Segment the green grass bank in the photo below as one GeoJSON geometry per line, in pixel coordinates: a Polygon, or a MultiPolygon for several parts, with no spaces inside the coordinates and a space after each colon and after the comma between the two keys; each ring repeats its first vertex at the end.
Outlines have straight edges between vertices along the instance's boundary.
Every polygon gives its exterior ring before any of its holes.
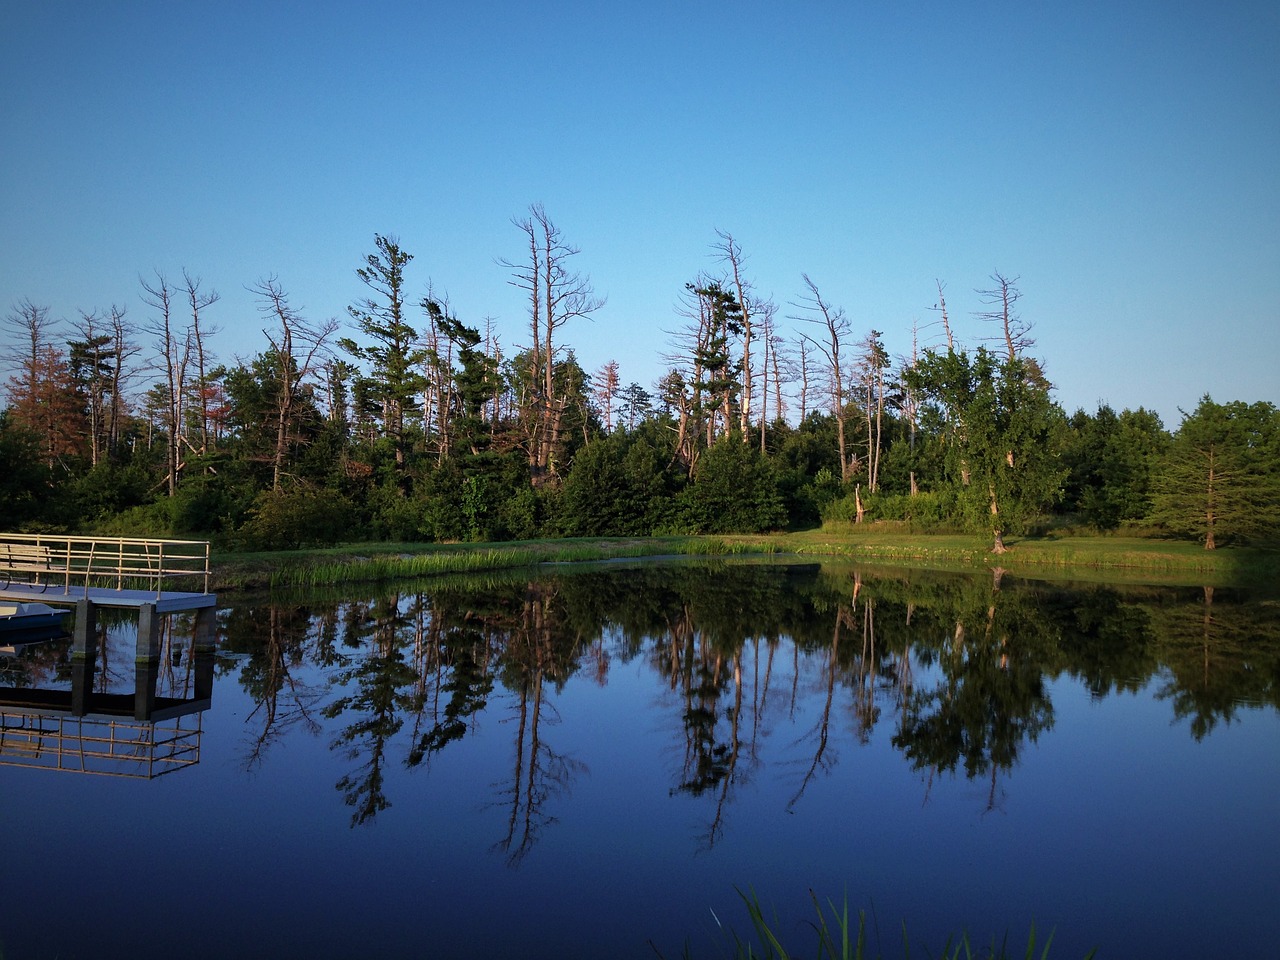
{"type": "Polygon", "coordinates": [[[666,556],[787,555],[961,571],[996,570],[1036,578],[1227,586],[1280,583],[1280,551],[1251,548],[1222,548],[1208,552],[1196,543],[1128,537],[1073,536],[1008,539],[1009,552],[996,556],[986,544],[971,536],[909,533],[893,530],[829,525],[817,530],[759,535],[562,539],[479,544],[397,543],[360,543],[327,548],[255,553],[216,551],[213,557],[215,591],[281,586],[297,587],[385,581],[426,576],[512,569],[543,563],[567,563],[666,556]]]}

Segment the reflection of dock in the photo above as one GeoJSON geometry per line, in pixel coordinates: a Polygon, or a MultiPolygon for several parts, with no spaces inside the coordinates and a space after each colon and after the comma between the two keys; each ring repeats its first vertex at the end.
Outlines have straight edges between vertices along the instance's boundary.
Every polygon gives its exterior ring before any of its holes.
{"type": "Polygon", "coordinates": [[[209,564],[207,542],[32,536],[0,534],[0,598],[74,608],[74,637],[71,655],[71,690],[0,686],[0,765],[18,765],[89,773],[150,778],[198,763],[202,712],[210,706],[213,681],[213,631],[216,596],[208,592],[209,564]],[[138,611],[134,693],[126,694],[94,691],[99,639],[97,608],[138,611]],[[163,616],[182,611],[196,614],[192,640],[193,696],[185,698],[157,696],[163,616]],[[200,578],[201,593],[164,590],[177,578],[200,578]]]}
{"type": "Polygon", "coordinates": [[[157,696],[160,660],[136,661],[134,693],[106,693],[93,690],[97,656],[72,658],[72,689],[46,689],[22,687],[0,687],[0,764],[122,776],[152,778],[199,762],[203,711],[211,707],[215,652],[208,636],[193,637],[191,697],[157,696]]]}
{"type": "Polygon", "coordinates": [[[34,713],[14,713],[0,707],[0,765],[34,767],[86,773],[150,779],[198,763],[202,731],[199,713],[190,721],[151,723],[92,716],[80,717],[34,713]]]}

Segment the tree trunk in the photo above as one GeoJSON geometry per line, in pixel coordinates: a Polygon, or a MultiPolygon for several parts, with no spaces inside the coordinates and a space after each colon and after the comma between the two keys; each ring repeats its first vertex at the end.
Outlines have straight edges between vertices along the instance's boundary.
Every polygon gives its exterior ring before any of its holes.
{"type": "Polygon", "coordinates": [[[1006,552],[1007,548],[1004,543],[1002,532],[1002,526],[999,519],[999,511],[995,491],[993,487],[989,486],[990,506],[990,511],[993,523],[994,539],[992,552],[998,554],[1002,554],[1006,552]]]}

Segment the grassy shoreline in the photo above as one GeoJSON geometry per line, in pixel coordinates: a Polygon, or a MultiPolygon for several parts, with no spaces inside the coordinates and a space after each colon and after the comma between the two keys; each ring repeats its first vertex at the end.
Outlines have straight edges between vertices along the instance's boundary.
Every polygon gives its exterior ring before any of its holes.
{"type": "Polygon", "coordinates": [[[974,537],[857,529],[851,525],[790,533],[751,535],[592,538],[468,544],[406,543],[367,543],[268,553],[215,552],[213,589],[220,591],[265,587],[376,582],[444,574],[512,569],[543,563],[566,563],[667,556],[790,556],[865,561],[884,565],[967,571],[1002,569],[1008,573],[1040,579],[1100,580],[1178,585],[1230,585],[1280,581],[1280,551],[1229,547],[1208,552],[1195,543],[1135,538],[1084,536],[1008,539],[1009,552],[996,556],[974,537]]]}

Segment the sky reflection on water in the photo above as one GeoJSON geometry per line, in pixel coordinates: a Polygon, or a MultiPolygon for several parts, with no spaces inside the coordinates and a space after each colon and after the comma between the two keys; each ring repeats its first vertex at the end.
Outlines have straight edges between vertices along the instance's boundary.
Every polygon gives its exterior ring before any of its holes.
{"type": "MultiPolygon", "coordinates": [[[[1273,809],[1280,787],[1276,601],[1236,591],[1064,587],[899,571],[886,577],[837,567],[713,564],[616,566],[435,584],[364,600],[230,598],[220,617],[217,677],[196,767],[148,782],[0,767],[0,787],[22,827],[5,840],[0,938],[5,957],[222,956],[654,956],[679,956],[686,939],[700,956],[722,955],[716,919],[746,928],[737,889],[753,890],[808,952],[809,891],[875,912],[885,955],[900,955],[899,926],[906,919],[914,947],[938,951],[947,936],[968,929],[976,942],[1056,928],[1053,957],[1179,955],[1264,955],[1280,934],[1271,905],[1280,840],[1273,809]]],[[[66,684],[57,651],[17,666],[25,683],[66,684]]],[[[170,640],[180,662],[161,682],[182,684],[182,624],[170,640]]],[[[127,625],[112,632],[116,660],[128,644],[127,625]]]]}

